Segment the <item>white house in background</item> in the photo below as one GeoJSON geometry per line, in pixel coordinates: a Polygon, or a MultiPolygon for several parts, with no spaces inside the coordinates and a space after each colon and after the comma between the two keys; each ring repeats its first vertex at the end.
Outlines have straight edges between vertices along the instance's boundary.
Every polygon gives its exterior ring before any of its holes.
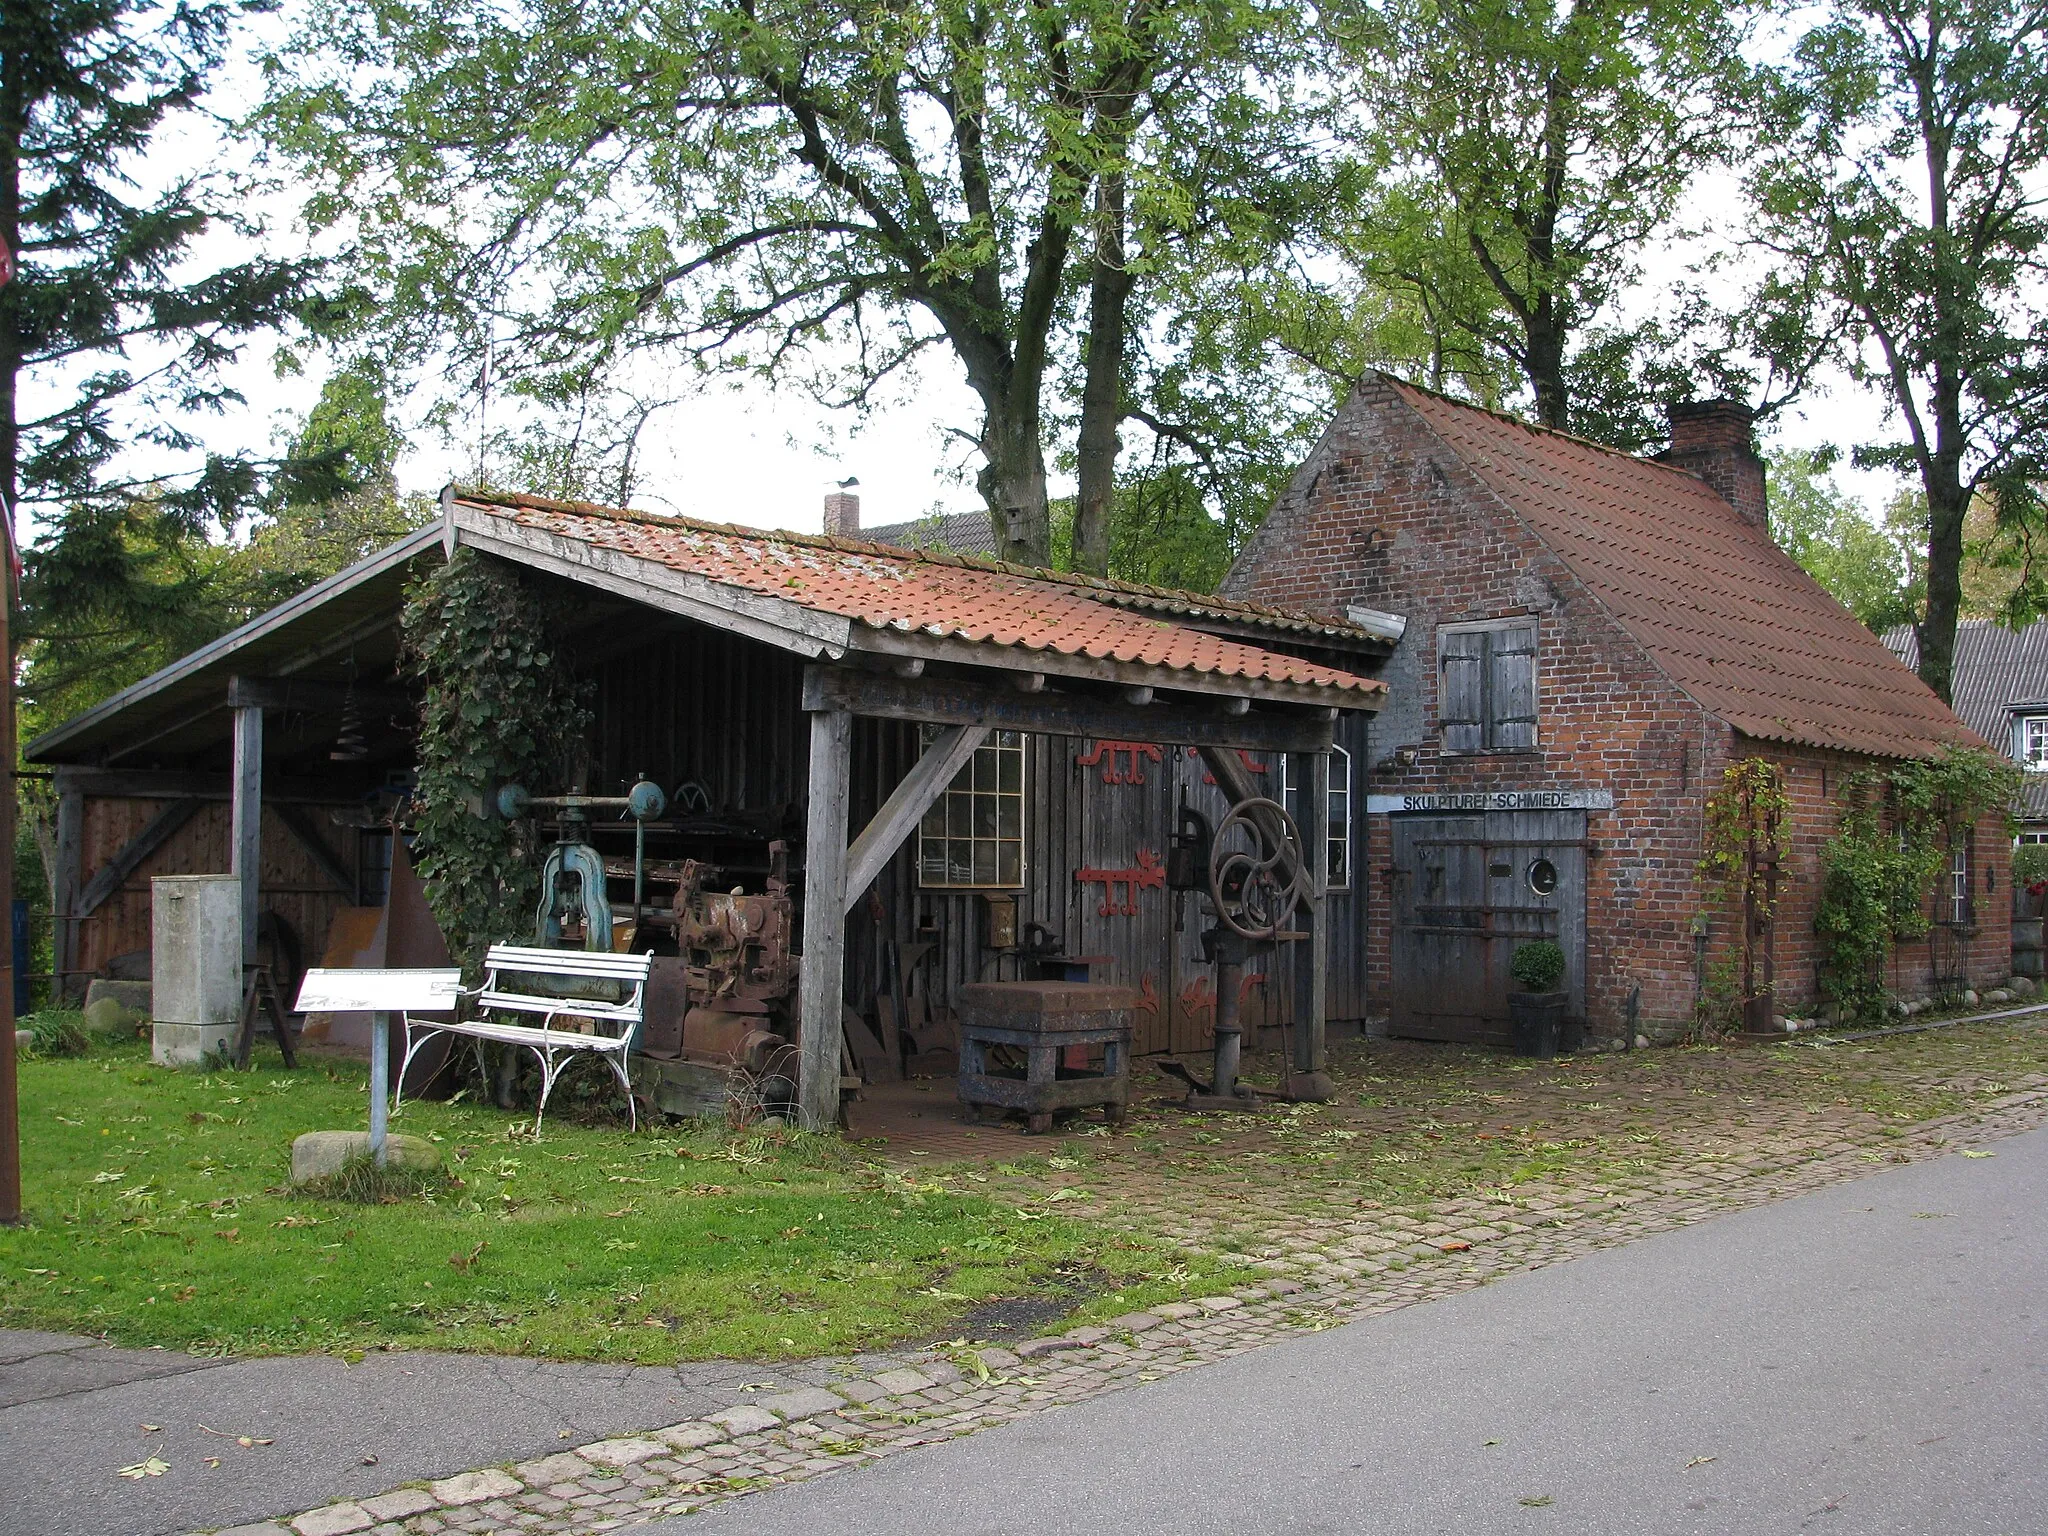
{"type": "MultiPolygon", "coordinates": [[[[2016,631],[1992,620],[1964,620],[1957,629],[1952,708],[1987,741],[2004,744],[2009,755],[2027,770],[2022,791],[2020,842],[2048,842],[2048,619],[2016,631]]],[[[1909,666],[1917,667],[1919,654],[1913,627],[1901,624],[1884,632],[1883,642],[1909,666]]]]}

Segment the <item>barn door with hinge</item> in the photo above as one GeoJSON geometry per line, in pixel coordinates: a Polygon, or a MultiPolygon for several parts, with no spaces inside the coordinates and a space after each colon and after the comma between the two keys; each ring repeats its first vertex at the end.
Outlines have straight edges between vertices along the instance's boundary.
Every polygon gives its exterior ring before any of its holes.
{"type": "Polygon", "coordinates": [[[1515,947],[1532,939],[1553,938],[1566,952],[1566,985],[1573,1017],[1585,1017],[1585,813],[1580,810],[1393,817],[1392,968],[1390,1032],[1406,1037],[1507,1044],[1509,1035],[1506,999],[1512,985],[1508,969],[1515,947]]]}

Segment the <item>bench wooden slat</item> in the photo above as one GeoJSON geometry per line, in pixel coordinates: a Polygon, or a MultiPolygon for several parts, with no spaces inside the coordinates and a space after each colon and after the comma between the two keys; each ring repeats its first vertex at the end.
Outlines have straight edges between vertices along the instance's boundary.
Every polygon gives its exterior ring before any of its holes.
{"type": "Polygon", "coordinates": [[[595,976],[619,979],[644,979],[651,971],[651,954],[610,954],[599,952],[494,946],[486,952],[486,969],[537,974],[595,976]]]}
{"type": "Polygon", "coordinates": [[[558,1014],[638,1020],[642,1011],[637,1002],[613,1003],[570,997],[549,997],[522,993],[485,990],[477,995],[478,1006],[482,1008],[544,1014],[558,1014]]]}

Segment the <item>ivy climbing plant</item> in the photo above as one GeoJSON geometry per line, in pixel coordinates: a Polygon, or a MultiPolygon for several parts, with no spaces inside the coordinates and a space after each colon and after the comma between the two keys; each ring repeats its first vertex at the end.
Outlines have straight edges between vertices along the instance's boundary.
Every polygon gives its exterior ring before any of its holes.
{"type": "Polygon", "coordinates": [[[2019,789],[2020,770],[2006,758],[1980,747],[1951,746],[1929,759],[1907,761],[1887,769],[1867,769],[1849,776],[1839,794],[1841,813],[1836,833],[1823,850],[1821,890],[1814,923],[1820,951],[1819,981],[1824,997],[1855,1018],[1872,1019],[1881,1013],[1885,999],[1884,969],[1899,944],[1926,936],[1932,927],[1931,902],[1956,843],[1986,814],[2003,810],[2009,818],[2019,789]]]}
{"type": "Polygon", "coordinates": [[[1742,1006],[1767,1012],[1775,981],[1772,936],[1784,850],[1783,837],[1791,806],[1782,770],[1766,758],[1751,757],[1728,764],[1720,785],[1708,798],[1705,809],[1705,837],[1700,869],[1702,877],[1737,905],[1742,915],[1742,1006]]]}
{"type": "Polygon", "coordinates": [[[513,565],[469,550],[458,550],[451,560],[410,592],[405,612],[402,666],[423,687],[414,809],[418,864],[428,900],[457,958],[471,968],[489,942],[529,937],[538,896],[538,861],[527,823],[499,819],[491,806],[497,787],[510,781],[533,786],[560,782],[569,772],[590,719],[560,636],[567,610],[513,565]]]}

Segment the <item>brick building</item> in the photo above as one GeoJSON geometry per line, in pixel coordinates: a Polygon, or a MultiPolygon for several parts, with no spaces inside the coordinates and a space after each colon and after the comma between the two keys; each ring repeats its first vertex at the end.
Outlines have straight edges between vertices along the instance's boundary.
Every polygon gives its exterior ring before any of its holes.
{"type": "MultiPolygon", "coordinates": [[[[1846,773],[1978,737],[1770,540],[1749,412],[1727,401],[1675,410],[1671,446],[1659,461],[1635,458],[1373,375],[1352,396],[1225,579],[1224,593],[1264,604],[1335,615],[1400,636],[1356,787],[1367,796],[1362,881],[1386,919],[1366,923],[1369,992],[1397,1035],[1504,1040],[1508,955],[1520,940],[1544,934],[1566,948],[1572,1005],[1594,1042],[1673,1036],[1690,1022],[1703,984],[1741,943],[1739,913],[1697,878],[1706,801],[1729,762],[1760,755],[1782,767],[1794,808],[1777,920],[1770,935],[1778,1013],[1803,1013],[1816,999],[1813,923],[1821,851],[1846,773]]],[[[1902,954],[1896,984],[1907,992],[2008,974],[2008,844],[1990,818],[1962,842],[1932,937],[1902,954]]]]}

